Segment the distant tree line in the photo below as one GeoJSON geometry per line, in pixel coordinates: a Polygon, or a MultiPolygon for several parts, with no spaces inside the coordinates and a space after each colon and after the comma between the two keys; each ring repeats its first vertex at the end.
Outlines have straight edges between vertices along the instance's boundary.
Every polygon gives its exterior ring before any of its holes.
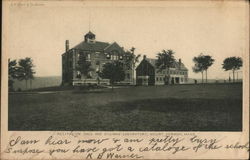
{"type": "Polygon", "coordinates": [[[16,79],[20,81],[21,81],[25,80],[26,88],[27,90],[28,88],[28,80],[30,83],[30,90],[32,87],[32,81],[34,78],[34,74],[35,74],[33,61],[31,58],[27,57],[26,58],[17,60],[8,60],[8,85],[9,91],[13,91],[14,90],[13,83],[14,85],[14,80],[16,79]]]}

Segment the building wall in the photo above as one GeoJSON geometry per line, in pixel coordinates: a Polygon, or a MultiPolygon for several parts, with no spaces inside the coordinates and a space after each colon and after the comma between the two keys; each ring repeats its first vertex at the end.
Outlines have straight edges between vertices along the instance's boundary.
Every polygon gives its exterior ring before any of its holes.
{"type": "Polygon", "coordinates": [[[188,71],[186,70],[180,70],[177,68],[170,68],[169,71],[167,69],[160,72],[157,70],[156,69],[155,76],[155,84],[158,85],[164,85],[165,83],[165,79],[169,74],[170,78],[170,84],[172,83],[171,81],[173,77],[174,79],[174,84],[182,84],[187,83],[188,79],[188,71]],[[178,81],[179,79],[179,83],[178,81]]]}
{"type": "Polygon", "coordinates": [[[62,55],[62,85],[67,85],[72,83],[73,75],[73,52],[74,51],[70,50],[66,52],[62,55]]]}
{"type": "MultiPolygon", "coordinates": [[[[77,49],[73,49],[62,55],[63,69],[63,82],[66,83],[72,84],[73,79],[74,80],[79,80],[79,78],[77,78],[77,71],[78,73],[77,67],[79,59],[80,54],[86,55],[87,59],[87,60],[91,62],[91,67],[94,70],[90,72],[92,78],[90,79],[97,79],[98,77],[97,70],[102,71],[104,64],[116,61],[117,60],[124,62],[126,57],[125,53],[119,53],[121,52],[115,53],[108,53],[101,51],[89,51],[77,49]]],[[[130,69],[125,69],[125,78],[124,82],[127,83],[131,83],[132,81],[132,70],[130,69]]],[[[86,75],[82,75],[82,79],[86,78],[86,75]]]]}

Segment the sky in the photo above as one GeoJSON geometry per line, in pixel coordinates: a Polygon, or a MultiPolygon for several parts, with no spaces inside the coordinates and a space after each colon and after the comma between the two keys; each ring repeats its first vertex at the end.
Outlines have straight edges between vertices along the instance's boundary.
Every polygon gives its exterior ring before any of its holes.
{"type": "Polygon", "coordinates": [[[17,59],[27,57],[31,57],[35,65],[36,76],[61,76],[61,56],[65,49],[65,40],[69,40],[71,48],[84,40],[84,35],[90,30],[96,35],[96,41],[112,42],[116,41],[118,44],[126,49],[130,49],[132,46],[136,48],[135,53],[145,55],[149,58],[156,58],[156,54],[164,49],[172,49],[175,53],[175,59],[181,58],[183,62],[188,69],[190,78],[201,78],[201,74],[194,73],[192,70],[193,63],[192,59],[201,53],[211,55],[215,60],[214,64],[208,69],[208,78],[215,79],[224,79],[228,78],[229,72],[223,71],[222,66],[223,61],[226,57],[235,56],[244,57],[249,54],[248,42],[249,43],[248,5],[246,1],[207,1],[203,2],[197,1],[185,2],[163,1],[151,2],[137,1],[137,4],[130,1],[116,2],[112,1],[104,2],[73,1],[53,2],[43,1],[33,2],[22,2],[18,5],[9,3],[4,10],[4,42],[9,59],[17,59]]]}

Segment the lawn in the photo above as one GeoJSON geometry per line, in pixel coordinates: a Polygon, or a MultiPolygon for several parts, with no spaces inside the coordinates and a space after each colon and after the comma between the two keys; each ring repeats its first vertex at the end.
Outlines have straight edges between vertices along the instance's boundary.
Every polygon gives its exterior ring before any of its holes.
{"type": "Polygon", "coordinates": [[[76,90],[62,90],[47,92],[23,93],[17,93],[9,94],[9,130],[43,130],[78,131],[242,131],[242,84],[208,84],[206,85],[186,85],[135,87],[116,88],[112,91],[111,89],[99,89],[88,91],[76,90]]]}

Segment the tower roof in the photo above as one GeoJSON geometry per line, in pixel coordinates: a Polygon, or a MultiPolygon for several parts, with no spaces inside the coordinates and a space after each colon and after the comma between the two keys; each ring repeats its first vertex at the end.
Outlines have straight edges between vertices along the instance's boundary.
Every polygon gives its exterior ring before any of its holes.
{"type": "Polygon", "coordinates": [[[90,31],[86,34],[84,35],[87,36],[91,35],[95,36],[95,34],[90,31]]]}

